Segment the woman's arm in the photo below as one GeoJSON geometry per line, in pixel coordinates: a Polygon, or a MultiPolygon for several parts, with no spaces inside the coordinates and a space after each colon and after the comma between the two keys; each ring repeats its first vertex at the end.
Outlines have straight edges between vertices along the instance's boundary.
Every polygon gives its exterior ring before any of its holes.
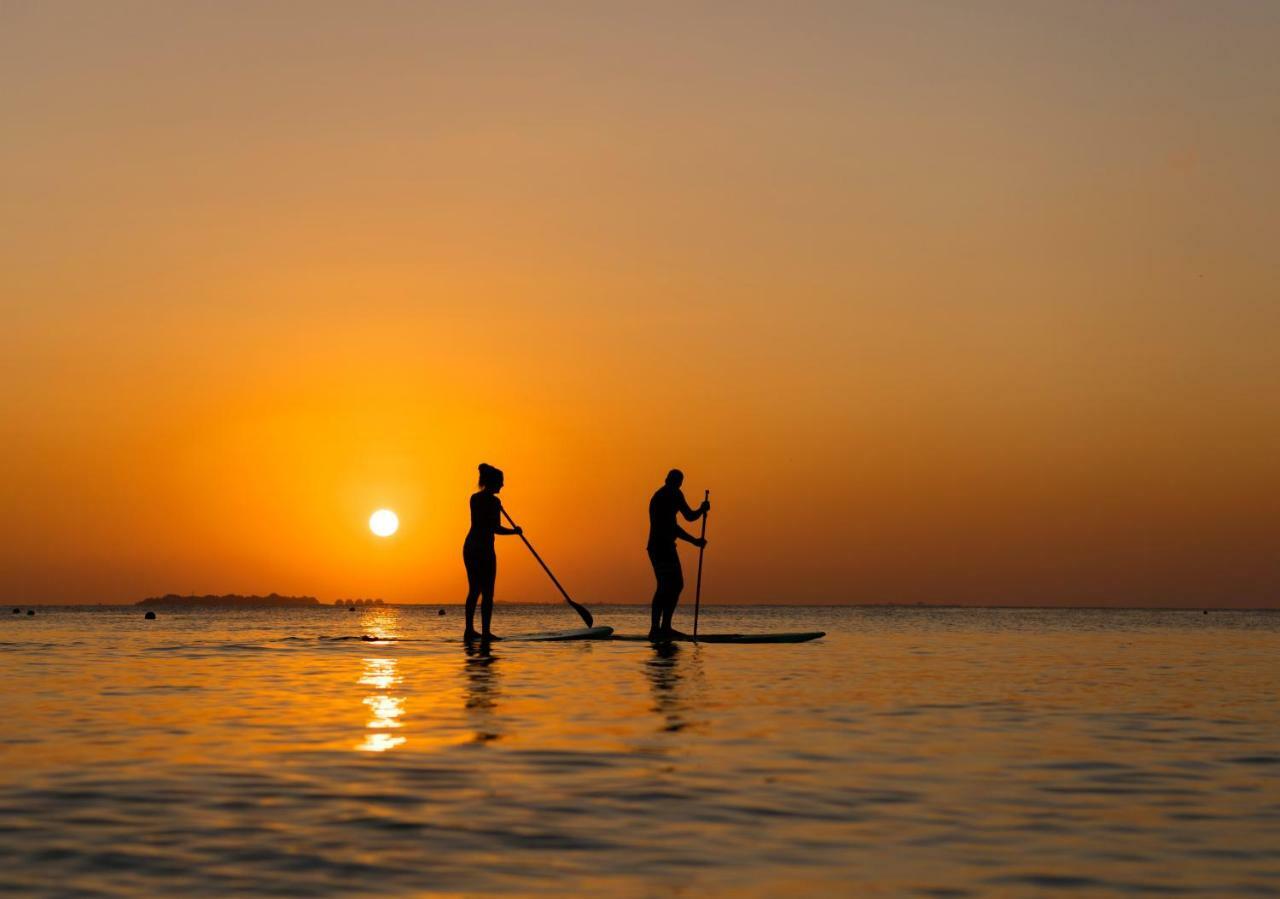
{"type": "Polygon", "coordinates": [[[503,513],[500,500],[494,496],[494,516],[493,521],[494,533],[498,535],[521,535],[523,532],[521,527],[508,528],[502,525],[501,521],[501,517],[503,513]]]}

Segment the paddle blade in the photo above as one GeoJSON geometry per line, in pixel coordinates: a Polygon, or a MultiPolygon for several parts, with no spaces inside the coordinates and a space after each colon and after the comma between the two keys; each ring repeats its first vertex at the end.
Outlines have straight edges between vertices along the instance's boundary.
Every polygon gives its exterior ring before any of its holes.
{"type": "Polygon", "coordinates": [[[587,608],[565,597],[568,603],[581,617],[586,627],[591,628],[593,625],[593,616],[587,608]]]}

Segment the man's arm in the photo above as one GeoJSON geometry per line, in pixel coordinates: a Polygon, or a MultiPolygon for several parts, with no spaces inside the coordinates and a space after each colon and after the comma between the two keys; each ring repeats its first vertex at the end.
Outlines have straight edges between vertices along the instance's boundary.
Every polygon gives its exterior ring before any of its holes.
{"type": "MultiPolygon", "coordinates": [[[[680,502],[679,509],[680,513],[689,521],[695,521],[703,515],[709,510],[710,506],[709,501],[704,501],[697,511],[690,508],[682,492],[679,492],[679,498],[680,502]]],[[[693,540],[686,535],[686,539],[693,540]]]]}
{"type": "Polygon", "coordinates": [[[705,539],[692,536],[677,525],[675,525],[676,534],[677,538],[685,541],[699,547],[705,545],[705,539]]]}

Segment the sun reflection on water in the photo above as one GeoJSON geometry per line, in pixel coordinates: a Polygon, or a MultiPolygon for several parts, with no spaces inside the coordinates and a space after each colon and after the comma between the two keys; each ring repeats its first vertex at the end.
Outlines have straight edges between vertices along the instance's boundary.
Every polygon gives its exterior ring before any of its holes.
{"type": "Polygon", "coordinates": [[[383,752],[399,746],[406,742],[406,737],[396,736],[384,733],[370,733],[366,738],[357,748],[358,750],[372,752],[383,752]]]}
{"type": "Polygon", "coordinates": [[[405,701],[404,697],[390,695],[387,691],[403,680],[397,671],[398,660],[391,658],[365,658],[363,662],[363,671],[358,683],[373,688],[374,692],[361,701],[369,708],[371,717],[365,726],[369,731],[356,747],[358,751],[383,752],[397,747],[406,743],[406,738],[385,732],[401,727],[405,701]]]}
{"type": "Polygon", "coordinates": [[[364,673],[357,683],[367,686],[371,686],[379,690],[386,690],[401,679],[396,672],[397,661],[393,659],[374,659],[368,658],[364,660],[364,673]]]}
{"type": "Polygon", "coordinates": [[[394,697],[382,695],[376,695],[364,698],[363,703],[370,707],[373,717],[368,724],[368,728],[386,728],[390,729],[402,727],[402,723],[396,719],[403,715],[404,698],[400,697],[394,697]]]}
{"type": "Polygon", "coordinates": [[[397,610],[393,608],[375,607],[375,609],[367,611],[361,618],[361,626],[364,634],[378,641],[393,641],[397,639],[397,627],[399,623],[399,616],[397,610]]]}

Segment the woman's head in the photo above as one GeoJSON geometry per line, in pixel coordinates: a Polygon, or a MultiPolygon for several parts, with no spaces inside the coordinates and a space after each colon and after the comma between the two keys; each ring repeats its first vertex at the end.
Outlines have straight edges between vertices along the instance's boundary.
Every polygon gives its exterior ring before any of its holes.
{"type": "Polygon", "coordinates": [[[479,470],[479,475],[478,486],[482,489],[495,493],[501,490],[504,483],[504,476],[501,470],[486,463],[482,463],[478,466],[479,470]]]}

